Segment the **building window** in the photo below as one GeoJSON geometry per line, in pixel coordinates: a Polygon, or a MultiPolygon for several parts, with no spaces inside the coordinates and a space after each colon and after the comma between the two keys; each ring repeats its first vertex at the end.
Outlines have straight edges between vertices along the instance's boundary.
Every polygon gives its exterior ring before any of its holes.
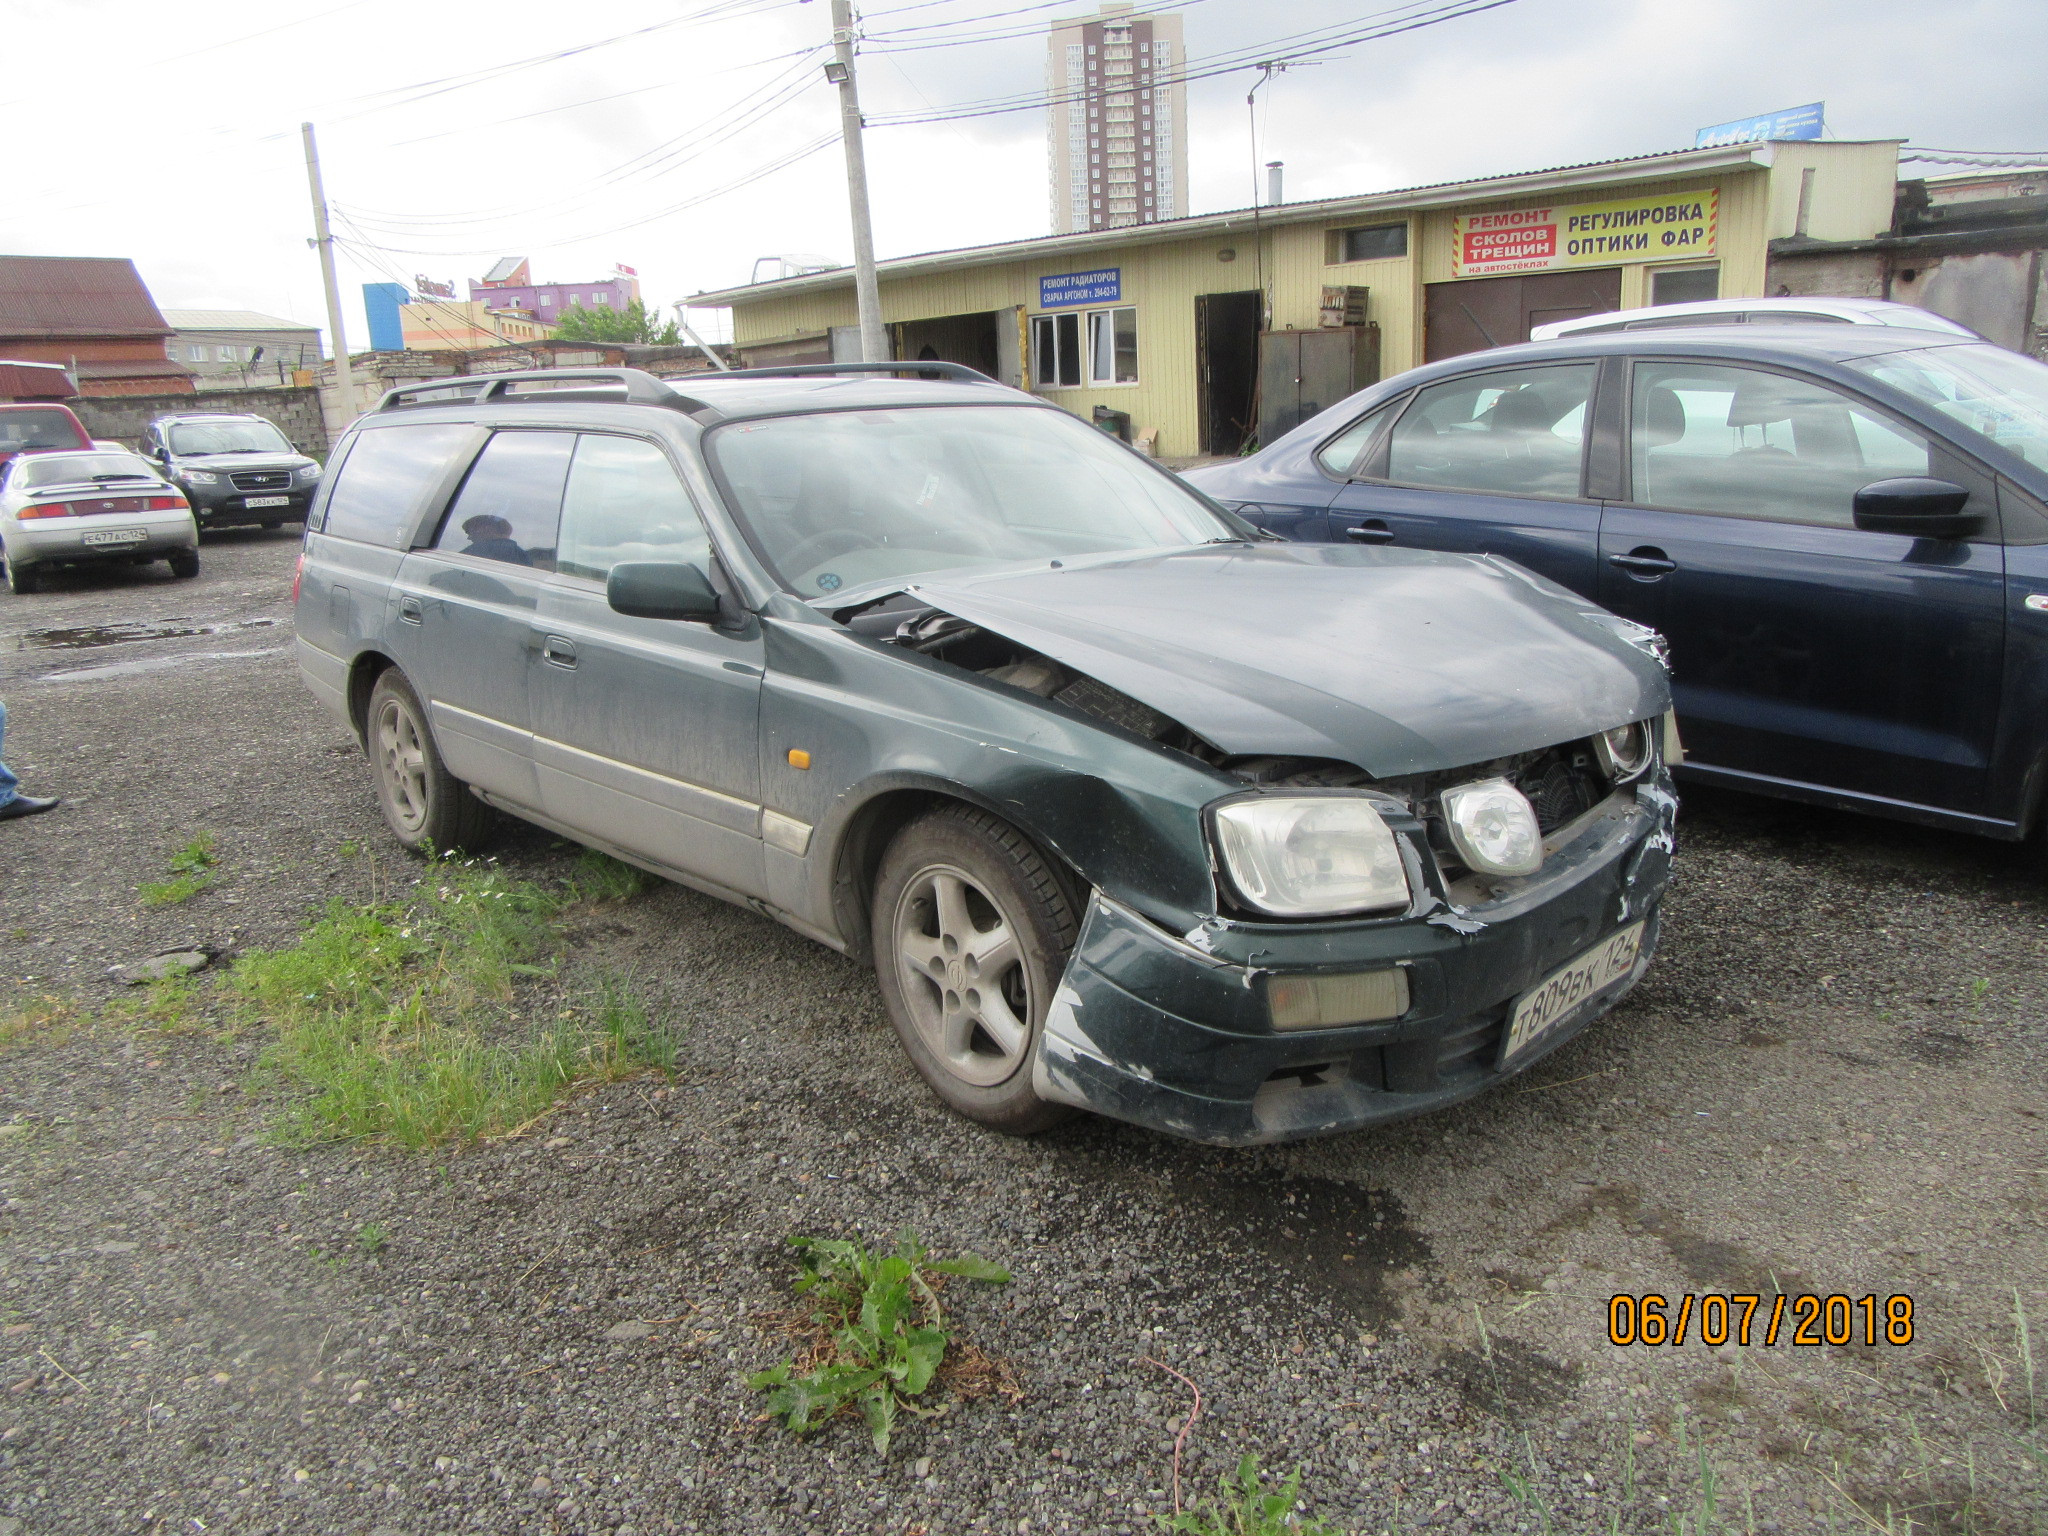
{"type": "Polygon", "coordinates": [[[233,346],[221,345],[216,348],[217,359],[221,362],[233,362],[237,360],[237,351],[233,346]]]}
{"type": "Polygon", "coordinates": [[[188,361],[202,362],[207,360],[207,349],[203,344],[188,343],[186,350],[188,361]]]}
{"type": "Polygon", "coordinates": [[[1402,258],[1408,254],[1408,230],[1405,222],[1334,231],[1333,249],[1329,259],[1334,262],[1351,262],[1402,258]]]}
{"type": "Polygon", "coordinates": [[[1705,266],[1652,271],[1650,304],[1655,305],[1709,301],[1719,298],[1718,283],[1718,264],[1705,266]]]}
{"type": "Polygon", "coordinates": [[[610,306],[611,296],[608,292],[600,291],[593,296],[599,306],[610,306]]]}
{"type": "Polygon", "coordinates": [[[1072,313],[1043,314],[1032,317],[1033,379],[1040,389],[1052,389],[1138,383],[1138,344],[1135,306],[1113,308],[1072,313]]]}

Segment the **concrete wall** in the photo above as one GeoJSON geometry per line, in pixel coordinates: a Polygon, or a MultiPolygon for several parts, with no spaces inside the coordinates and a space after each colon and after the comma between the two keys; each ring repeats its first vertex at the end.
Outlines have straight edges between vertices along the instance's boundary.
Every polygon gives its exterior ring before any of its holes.
{"type": "Polygon", "coordinates": [[[159,415],[190,412],[212,412],[260,415],[274,422],[300,452],[324,457],[330,441],[322,419],[317,390],[308,386],[242,390],[208,390],[200,397],[191,393],[85,398],[69,402],[94,437],[120,441],[130,446],[138,444],[149,421],[159,415]]]}

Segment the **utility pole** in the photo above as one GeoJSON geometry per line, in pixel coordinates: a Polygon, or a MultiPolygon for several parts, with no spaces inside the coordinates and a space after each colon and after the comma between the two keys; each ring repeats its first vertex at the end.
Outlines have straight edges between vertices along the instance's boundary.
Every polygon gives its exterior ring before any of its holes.
{"type": "Polygon", "coordinates": [[[862,362],[889,361],[889,346],[882,322],[870,214],[854,56],[854,19],[851,0],[830,0],[835,60],[825,66],[826,77],[839,89],[853,239],[857,307],[861,339],[862,362]]]}
{"type": "Polygon", "coordinates": [[[304,122],[302,131],[316,233],[315,242],[321,265],[337,385],[342,405],[342,425],[353,419],[356,403],[353,375],[344,331],[341,304],[333,252],[333,241],[319,163],[313,123],[304,122]]]}

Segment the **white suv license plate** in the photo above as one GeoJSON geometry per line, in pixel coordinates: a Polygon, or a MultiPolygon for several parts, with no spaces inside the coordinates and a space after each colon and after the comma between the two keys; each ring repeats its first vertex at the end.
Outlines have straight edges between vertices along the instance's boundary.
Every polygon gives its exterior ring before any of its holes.
{"type": "Polygon", "coordinates": [[[269,507],[286,506],[290,505],[290,498],[286,496],[251,496],[244,499],[245,506],[252,509],[269,507]]]}
{"type": "Polygon", "coordinates": [[[100,530],[83,533],[81,539],[83,544],[89,546],[119,545],[143,542],[148,536],[146,530],[100,530]]]}
{"type": "Polygon", "coordinates": [[[1511,1065],[1516,1056],[1535,1042],[1580,1003],[1626,975],[1633,969],[1641,948],[1643,924],[1639,923],[1614,934],[1545,979],[1516,1002],[1501,1059],[1503,1066],[1511,1065]]]}

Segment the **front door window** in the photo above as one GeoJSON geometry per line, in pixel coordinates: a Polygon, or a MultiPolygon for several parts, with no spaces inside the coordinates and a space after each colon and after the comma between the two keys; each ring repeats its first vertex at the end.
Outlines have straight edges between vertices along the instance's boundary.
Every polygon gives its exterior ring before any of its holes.
{"type": "Polygon", "coordinates": [[[1390,441],[1388,478],[1397,484],[1521,496],[1578,497],[1588,404],[1596,369],[1591,363],[1501,370],[1463,376],[1422,390],[1396,424],[1390,441]]]}

